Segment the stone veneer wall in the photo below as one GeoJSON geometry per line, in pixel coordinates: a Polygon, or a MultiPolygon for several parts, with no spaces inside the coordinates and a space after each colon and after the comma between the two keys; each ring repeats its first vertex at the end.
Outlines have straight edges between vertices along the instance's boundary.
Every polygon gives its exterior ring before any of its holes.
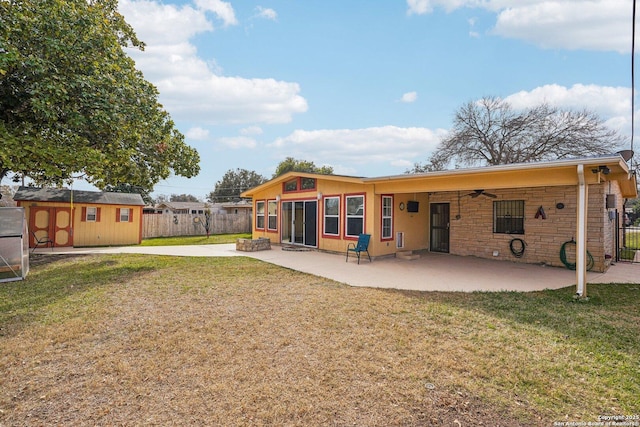
{"type": "Polygon", "coordinates": [[[270,239],[266,238],[251,239],[247,239],[239,238],[236,242],[236,251],[242,251],[249,252],[265,250],[270,250],[271,248],[270,239]]]}
{"type": "MultiPolygon", "coordinates": [[[[576,226],[577,188],[572,186],[488,191],[499,196],[495,199],[483,196],[472,198],[465,192],[447,192],[430,194],[430,203],[450,203],[450,253],[455,255],[474,256],[563,267],[559,254],[563,243],[575,238],[576,226]],[[493,233],[493,202],[500,200],[524,200],[525,208],[524,235],[514,235],[493,233]],[[524,255],[517,259],[510,250],[510,241],[515,238],[521,238],[526,244],[524,255]],[[546,219],[535,218],[536,213],[541,205],[546,213],[546,219]],[[564,208],[558,210],[557,203],[564,203],[564,208]],[[498,251],[498,256],[493,256],[494,251],[498,251]]],[[[615,256],[613,238],[615,223],[611,225],[604,201],[607,192],[619,189],[614,188],[605,190],[605,185],[589,185],[589,206],[587,224],[587,248],[595,260],[593,271],[604,271],[608,266],[609,259],[605,259],[605,254],[615,256]]],[[[621,196],[617,194],[617,203],[621,203],[621,196]]]]}

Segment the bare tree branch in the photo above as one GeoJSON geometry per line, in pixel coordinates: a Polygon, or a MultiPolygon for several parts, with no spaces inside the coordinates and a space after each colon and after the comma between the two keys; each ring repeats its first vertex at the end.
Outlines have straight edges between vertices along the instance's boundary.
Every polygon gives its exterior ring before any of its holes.
{"type": "Polygon", "coordinates": [[[423,171],[444,169],[450,167],[496,165],[514,163],[532,162],[612,153],[620,149],[624,140],[618,132],[606,127],[603,121],[595,113],[585,110],[580,111],[564,110],[548,104],[543,104],[520,111],[515,111],[509,103],[497,97],[486,97],[465,104],[456,112],[451,132],[441,142],[436,151],[428,160],[426,165],[415,164],[413,171],[423,171]]]}

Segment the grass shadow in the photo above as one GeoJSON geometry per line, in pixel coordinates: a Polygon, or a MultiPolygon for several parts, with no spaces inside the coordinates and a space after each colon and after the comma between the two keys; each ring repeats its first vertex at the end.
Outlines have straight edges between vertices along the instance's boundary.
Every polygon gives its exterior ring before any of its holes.
{"type": "Polygon", "coordinates": [[[73,315],[74,306],[79,309],[84,305],[73,301],[99,298],[103,288],[125,282],[123,278],[152,271],[157,267],[141,258],[139,262],[123,264],[112,256],[80,255],[42,255],[31,258],[30,273],[24,280],[4,283],[0,285],[0,336],[10,335],[18,332],[23,328],[34,322],[40,321],[46,316],[48,322],[73,315]]]}

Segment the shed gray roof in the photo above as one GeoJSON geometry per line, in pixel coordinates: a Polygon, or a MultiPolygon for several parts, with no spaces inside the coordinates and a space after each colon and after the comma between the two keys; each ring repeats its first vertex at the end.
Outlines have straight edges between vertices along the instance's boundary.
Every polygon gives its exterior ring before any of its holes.
{"type": "MultiPolygon", "coordinates": [[[[73,203],[80,203],[118,205],[125,205],[144,206],[145,204],[140,194],[128,193],[102,192],[73,190],[73,203]]],[[[48,188],[20,187],[13,198],[16,201],[51,202],[71,202],[72,190],[68,189],[48,188]]]]}

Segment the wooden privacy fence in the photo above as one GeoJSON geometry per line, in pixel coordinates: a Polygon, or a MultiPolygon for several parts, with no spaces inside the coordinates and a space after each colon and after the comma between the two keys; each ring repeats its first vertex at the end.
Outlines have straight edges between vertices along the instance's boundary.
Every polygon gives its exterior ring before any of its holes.
{"type": "MultiPolygon", "coordinates": [[[[206,235],[206,231],[204,226],[205,216],[197,214],[143,214],[143,239],[149,238],[160,237],[202,235],[206,235]],[[193,220],[198,217],[198,222],[193,220]]],[[[247,233],[251,233],[251,215],[244,214],[211,213],[210,226],[210,234],[224,234],[247,233]]]]}

